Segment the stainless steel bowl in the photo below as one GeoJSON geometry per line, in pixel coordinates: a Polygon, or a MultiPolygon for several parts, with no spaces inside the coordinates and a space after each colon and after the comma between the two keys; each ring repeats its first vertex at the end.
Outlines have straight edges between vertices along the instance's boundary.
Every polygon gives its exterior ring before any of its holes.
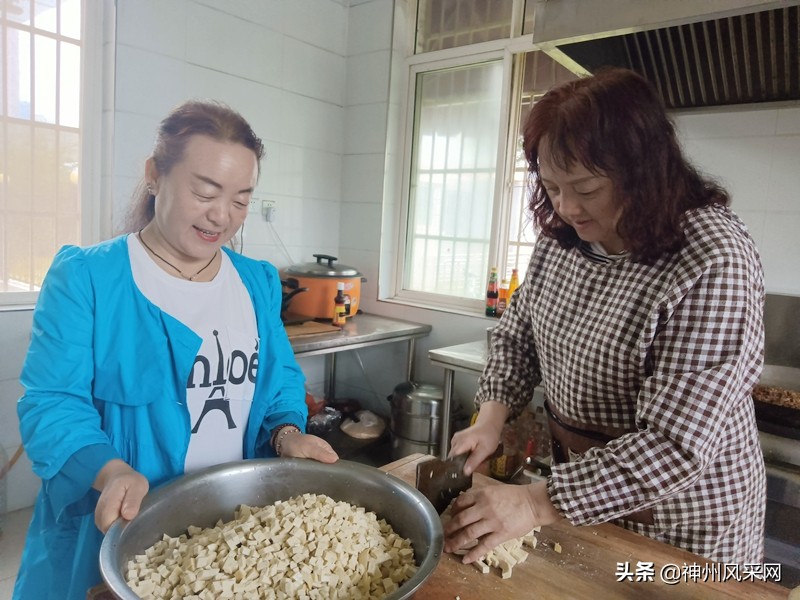
{"type": "Polygon", "coordinates": [[[138,598],[126,584],[124,575],[128,560],[159,540],[164,532],[173,537],[184,533],[189,525],[211,527],[220,519],[227,521],[234,517],[234,510],[241,504],[263,506],[304,493],[325,494],[338,501],[345,501],[374,512],[389,523],[398,534],[411,540],[418,568],[417,573],[386,599],[396,600],[409,598],[431,574],[439,562],[443,548],[443,533],[440,519],[433,507],[419,491],[398,478],[372,467],[342,460],[330,465],[302,459],[261,459],[230,463],[209,468],[180,478],[153,491],[146,497],[139,514],[130,522],[119,520],[111,526],[102,543],[100,554],[100,570],[107,587],[121,600],[134,600],[138,598]]]}

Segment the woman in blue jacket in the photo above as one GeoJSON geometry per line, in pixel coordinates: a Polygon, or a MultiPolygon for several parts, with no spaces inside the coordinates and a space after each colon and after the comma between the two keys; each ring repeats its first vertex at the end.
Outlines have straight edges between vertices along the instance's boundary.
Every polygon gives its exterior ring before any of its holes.
{"type": "Polygon", "coordinates": [[[42,480],[14,592],[14,599],[85,599],[87,590],[99,583],[98,554],[103,534],[117,518],[133,519],[149,489],[182,474],[219,463],[253,457],[290,456],[333,462],[339,457],[324,440],[303,433],[307,415],[303,377],[280,320],[281,283],[273,265],[243,257],[225,247],[244,222],[259,172],[264,145],[241,115],[218,103],[191,101],[176,108],[161,124],[136,202],[129,216],[129,233],[89,248],[65,247],[57,255],[45,279],[34,314],[31,343],[21,377],[25,392],[18,405],[22,439],[35,471],[42,480]]]}

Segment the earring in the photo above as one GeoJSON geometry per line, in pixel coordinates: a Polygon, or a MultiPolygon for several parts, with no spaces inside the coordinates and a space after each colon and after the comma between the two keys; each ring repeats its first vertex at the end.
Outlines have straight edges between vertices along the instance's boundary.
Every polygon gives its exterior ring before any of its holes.
{"type": "Polygon", "coordinates": [[[152,185],[148,183],[146,187],[147,191],[149,195],[154,195],[152,185]]]}

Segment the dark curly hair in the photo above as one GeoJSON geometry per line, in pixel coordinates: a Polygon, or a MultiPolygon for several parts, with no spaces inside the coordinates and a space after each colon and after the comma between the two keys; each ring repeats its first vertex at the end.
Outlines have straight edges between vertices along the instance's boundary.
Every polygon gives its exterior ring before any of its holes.
{"type": "MultiPolygon", "coordinates": [[[[186,146],[190,138],[195,135],[205,135],[218,141],[238,143],[253,151],[256,156],[260,175],[260,162],[264,154],[264,147],[261,139],[256,135],[248,122],[237,112],[223,103],[209,100],[189,100],[175,108],[161,121],[151,156],[157,169],[160,174],[168,174],[183,158],[186,146]]],[[[152,220],[154,213],[155,198],[148,191],[143,178],[134,192],[132,204],[126,217],[122,232],[134,232],[139,230],[152,220]]]]}
{"type": "Polygon", "coordinates": [[[531,109],[523,129],[523,146],[528,164],[529,205],[536,225],[542,234],[556,239],[563,248],[572,248],[581,241],[574,229],[563,221],[556,212],[539,178],[539,147],[543,140],[552,159],[559,168],[566,170],[572,165],[581,164],[592,173],[609,177],[622,207],[617,231],[634,261],[652,265],[661,256],[676,252],[684,243],[683,219],[686,211],[711,204],[727,205],[730,200],[726,191],[715,182],[699,173],[683,155],[672,122],[666,112],[661,98],[646,80],[631,70],[606,67],[591,76],[572,81],[550,90],[531,109]]]}

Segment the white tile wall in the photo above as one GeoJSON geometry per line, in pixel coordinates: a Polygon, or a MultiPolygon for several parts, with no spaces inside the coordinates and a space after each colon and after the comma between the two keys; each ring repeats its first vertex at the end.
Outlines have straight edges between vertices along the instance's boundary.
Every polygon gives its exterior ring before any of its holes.
{"type": "MultiPolygon", "coordinates": [[[[182,59],[170,58],[150,51],[147,47],[141,48],[118,44],[116,60],[117,67],[115,97],[115,112],[126,112],[150,117],[158,121],[171,109],[185,99],[185,74],[186,66],[182,59]]],[[[129,134],[127,129],[120,130],[119,125],[115,123],[115,139],[120,133],[129,134]]]]}
{"type": "Polygon", "coordinates": [[[746,108],[719,108],[676,115],[676,121],[687,153],[703,171],[716,176],[731,193],[733,210],[743,218],[759,247],[763,265],[767,292],[800,295],[800,263],[795,258],[800,255],[800,238],[797,234],[800,216],[800,112],[798,106],[753,105],[746,108]]]}
{"type": "Polygon", "coordinates": [[[286,90],[295,93],[327,101],[337,106],[342,106],[344,97],[345,57],[291,38],[285,38],[283,48],[282,81],[286,90]]]}
{"type": "Polygon", "coordinates": [[[352,106],[374,103],[385,103],[388,97],[389,75],[389,49],[348,57],[347,87],[347,105],[352,106]]]}
{"type": "Polygon", "coordinates": [[[187,4],[186,0],[171,0],[167,2],[160,0],[138,0],[134,2],[116,2],[117,21],[126,25],[117,28],[117,41],[119,45],[141,47],[145,39],[150,51],[178,59],[184,59],[186,42],[187,4]]]}

